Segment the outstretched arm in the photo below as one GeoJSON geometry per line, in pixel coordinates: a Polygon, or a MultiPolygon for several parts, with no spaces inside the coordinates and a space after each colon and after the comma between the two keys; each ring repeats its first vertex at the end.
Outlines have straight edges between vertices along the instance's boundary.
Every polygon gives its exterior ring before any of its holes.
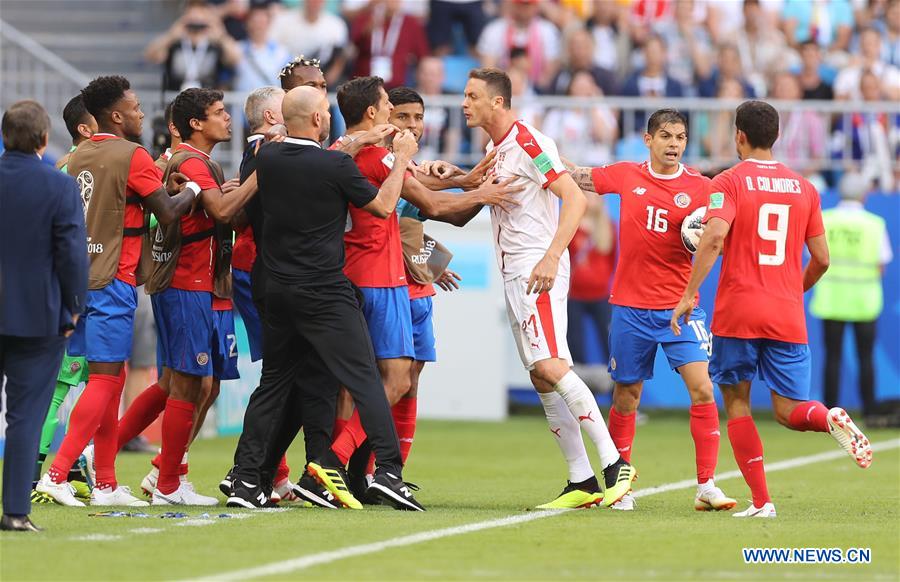
{"type": "Polygon", "coordinates": [[[701,285],[709,274],[724,246],[724,242],[731,226],[726,220],[714,216],[708,220],[695,255],[690,280],[679,303],[674,310],[670,324],[671,328],[676,335],[680,335],[681,331],[679,320],[683,317],[686,324],[689,320],[690,314],[694,307],[694,302],[701,285]]]}
{"type": "Polygon", "coordinates": [[[565,158],[561,158],[562,161],[574,181],[582,191],[586,192],[597,193],[595,185],[592,176],[592,167],[578,166],[565,158]]]}
{"type": "Polygon", "coordinates": [[[226,194],[218,187],[201,191],[198,197],[204,208],[211,217],[218,222],[229,223],[246,204],[257,191],[257,175],[254,171],[243,184],[231,190],[226,194]]]}

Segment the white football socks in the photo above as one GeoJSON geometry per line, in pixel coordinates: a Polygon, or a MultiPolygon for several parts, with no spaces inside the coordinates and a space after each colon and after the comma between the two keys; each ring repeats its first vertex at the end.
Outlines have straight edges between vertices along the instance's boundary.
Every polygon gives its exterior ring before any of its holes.
{"type": "Polygon", "coordinates": [[[567,463],[569,472],[569,482],[578,483],[595,476],[591,465],[583,441],[578,422],[572,415],[561,395],[556,392],[538,394],[541,400],[550,429],[567,463]]]}
{"type": "Polygon", "coordinates": [[[569,410],[597,447],[601,462],[604,469],[617,461],[620,457],[618,450],[611,438],[607,427],[594,397],[585,383],[579,378],[575,372],[570,370],[554,387],[556,391],[564,400],[569,410]]]}

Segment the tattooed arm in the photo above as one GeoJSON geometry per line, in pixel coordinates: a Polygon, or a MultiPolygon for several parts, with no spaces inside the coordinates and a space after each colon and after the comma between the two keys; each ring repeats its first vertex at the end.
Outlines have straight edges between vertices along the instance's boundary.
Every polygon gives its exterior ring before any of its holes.
{"type": "Polygon", "coordinates": [[[581,190],[587,193],[597,193],[594,184],[592,176],[592,167],[577,166],[566,158],[560,158],[574,180],[581,190]]]}

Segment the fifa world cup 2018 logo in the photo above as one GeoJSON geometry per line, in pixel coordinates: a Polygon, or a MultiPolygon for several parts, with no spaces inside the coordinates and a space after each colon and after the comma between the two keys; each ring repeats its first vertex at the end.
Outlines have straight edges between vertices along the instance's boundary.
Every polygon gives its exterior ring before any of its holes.
{"type": "Polygon", "coordinates": [[[80,189],[83,205],[85,219],[86,221],[90,202],[93,194],[94,182],[94,178],[91,172],[87,170],[83,170],[79,174],[76,179],[77,184],[80,189]]]}

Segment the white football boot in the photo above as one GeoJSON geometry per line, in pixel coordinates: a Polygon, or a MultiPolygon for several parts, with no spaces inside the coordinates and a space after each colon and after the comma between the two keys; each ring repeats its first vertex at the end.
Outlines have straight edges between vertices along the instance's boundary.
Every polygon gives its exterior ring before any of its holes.
{"type": "Polygon", "coordinates": [[[112,490],[96,487],[92,490],[91,497],[91,506],[116,506],[139,507],[145,507],[150,505],[147,501],[141,500],[132,495],[129,487],[125,486],[119,486],[112,490]]]}
{"type": "Polygon", "coordinates": [[[736,500],[728,497],[724,493],[721,489],[715,486],[712,479],[703,484],[698,486],[694,505],[696,511],[715,511],[730,510],[736,506],[736,500]]]}
{"type": "Polygon", "coordinates": [[[625,494],[622,498],[610,506],[610,509],[618,510],[623,511],[633,511],[636,507],[636,501],[632,493],[628,492],[630,493],[625,494]]]}
{"type": "Polygon", "coordinates": [[[75,490],[73,486],[67,482],[56,484],[46,472],[35,486],[35,490],[52,498],[55,502],[65,506],[76,507],[83,507],[86,505],[75,497],[75,490]]]}
{"type": "Polygon", "coordinates": [[[755,507],[752,503],[749,508],[743,511],[733,514],[733,517],[738,518],[745,518],[749,517],[756,518],[776,518],[776,512],[774,504],[770,502],[766,503],[760,508],[755,507]]]}
{"type": "Polygon", "coordinates": [[[827,418],[829,433],[838,443],[854,460],[860,468],[867,468],[872,464],[873,454],[870,442],[855,424],[845,410],[839,407],[834,407],[829,410],[827,418]]]}
{"type": "Polygon", "coordinates": [[[218,499],[211,497],[202,495],[193,490],[193,486],[188,482],[180,482],[178,489],[168,494],[163,494],[156,488],[153,493],[151,504],[155,506],[164,505],[205,506],[214,506],[218,505],[218,499]]]}

